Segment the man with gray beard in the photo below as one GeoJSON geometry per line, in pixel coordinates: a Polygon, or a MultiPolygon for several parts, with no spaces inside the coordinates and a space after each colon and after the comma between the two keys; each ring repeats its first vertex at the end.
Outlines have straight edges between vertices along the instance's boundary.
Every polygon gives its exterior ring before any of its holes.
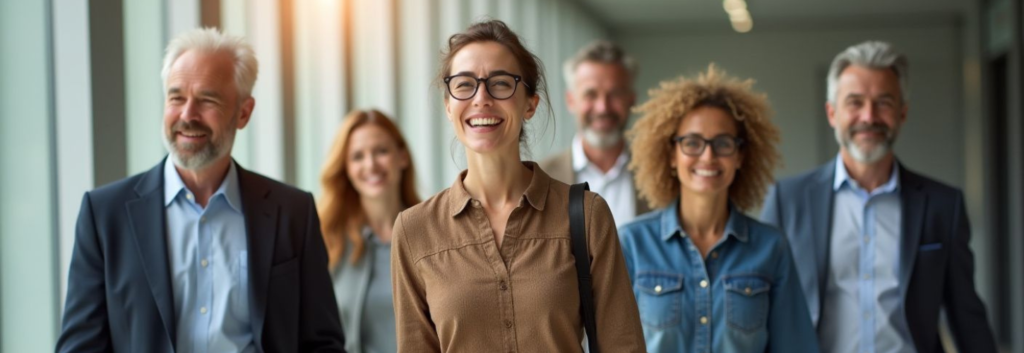
{"type": "Polygon", "coordinates": [[[611,208],[616,225],[625,224],[637,216],[650,210],[646,202],[638,198],[631,173],[627,168],[629,160],[629,152],[623,135],[636,97],[633,87],[637,69],[634,60],[619,47],[610,42],[601,40],[587,45],[565,63],[563,69],[567,86],[566,101],[569,110],[574,114],[578,131],[570,148],[539,163],[541,169],[557,180],[570,184],[588,182],[591,190],[605,198],[611,208]]]}
{"type": "Polygon", "coordinates": [[[847,48],[833,60],[828,76],[827,116],[841,150],[833,161],[809,172],[779,181],[770,191],[763,207],[762,221],[779,227],[787,235],[812,319],[817,328],[822,352],[943,352],[938,331],[940,309],[944,309],[959,352],[996,352],[996,348],[984,306],[975,290],[973,256],[970,247],[970,230],[962,191],[916,173],[894,156],[893,145],[908,112],[907,57],[895,51],[889,43],[870,41],[847,48]]]}
{"type": "Polygon", "coordinates": [[[251,94],[259,69],[251,46],[241,38],[225,35],[214,29],[198,29],[184,33],[169,43],[162,72],[165,95],[163,141],[169,155],[151,170],[87,192],[81,205],[70,268],[62,331],[55,350],[62,352],[344,352],[344,341],[319,223],[312,195],[243,169],[230,156],[236,132],[248,124],[256,102],[251,94]]]}

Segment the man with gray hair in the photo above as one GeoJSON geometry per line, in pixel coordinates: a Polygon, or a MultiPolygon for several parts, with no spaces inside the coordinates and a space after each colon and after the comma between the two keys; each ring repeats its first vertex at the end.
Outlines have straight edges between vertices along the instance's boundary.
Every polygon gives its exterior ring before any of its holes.
{"type": "Polygon", "coordinates": [[[568,89],[566,96],[567,108],[575,115],[578,131],[570,148],[541,162],[540,167],[555,179],[570,184],[588,181],[591,190],[601,195],[609,202],[616,225],[621,225],[650,210],[646,203],[639,199],[633,183],[632,173],[626,168],[629,161],[629,153],[623,136],[636,96],[633,85],[637,70],[634,60],[619,47],[611,42],[599,40],[584,47],[564,64],[563,71],[568,89]]]}
{"type": "Polygon", "coordinates": [[[55,350],[62,352],[110,351],[129,352],[344,352],[344,339],[327,264],[327,256],[312,195],[241,168],[230,156],[236,131],[247,126],[256,103],[251,94],[259,70],[252,48],[242,38],[225,35],[214,29],[197,29],[178,36],[168,44],[162,72],[165,97],[162,140],[169,155],[148,171],[85,193],[77,223],[62,330],[55,350]]]}
{"type": "Polygon", "coordinates": [[[973,256],[970,247],[970,228],[961,191],[912,171],[893,154],[893,144],[908,114],[908,60],[886,43],[871,40],[848,48],[833,60],[828,76],[827,116],[841,150],[834,160],[812,171],[777,182],[768,193],[763,209],[762,220],[785,231],[797,264],[797,270],[824,352],[943,352],[938,333],[940,310],[945,308],[951,331],[961,352],[996,352],[996,348],[984,306],[975,290],[973,256]]]}

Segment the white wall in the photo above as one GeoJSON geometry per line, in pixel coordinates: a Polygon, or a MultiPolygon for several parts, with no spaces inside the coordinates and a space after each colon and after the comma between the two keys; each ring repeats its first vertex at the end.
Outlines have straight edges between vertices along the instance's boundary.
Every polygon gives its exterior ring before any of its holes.
{"type": "Polygon", "coordinates": [[[871,39],[890,41],[910,59],[910,108],[907,121],[897,141],[896,153],[908,167],[957,187],[964,186],[964,133],[960,31],[958,26],[937,24],[903,28],[851,29],[805,28],[759,32],[756,28],[748,34],[726,33],[661,34],[632,33],[616,36],[616,40],[638,59],[640,70],[637,85],[641,101],[648,99],[645,91],[656,86],[660,80],[673,78],[681,74],[691,76],[706,69],[711,61],[735,76],[756,79],[755,89],[767,93],[775,112],[775,121],[782,131],[781,153],[785,164],[776,173],[777,177],[789,176],[812,168],[833,157],[838,150],[824,112],[825,78],[831,59],[847,46],[871,39]]]}

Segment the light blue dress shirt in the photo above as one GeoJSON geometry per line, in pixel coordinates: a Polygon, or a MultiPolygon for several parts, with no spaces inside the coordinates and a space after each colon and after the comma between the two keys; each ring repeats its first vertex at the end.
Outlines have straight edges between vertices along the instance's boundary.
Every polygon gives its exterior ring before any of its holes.
{"type": "Polygon", "coordinates": [[[829,269],[820,328],[822,349],[828,352],[887,352],[915,352],[904,315],[902,301],[899,295],[899,255],[901,228],[901,204],[899,192],[899,166],[894,161],[891,175],[886,183],[870,192],[860,186],[850,177],[841,157],[837,157],[835,174],[829,269]]]}
{"type": "Polygon", "coordinates": [[[236,166],[232,163],[223,182],[210,199],[205,209],[196,202],[193,192],[188,190],[169,157],[164,166],[164,197],[166,217],[169,266],[172,278],[175,322],[177,326],[176,351],[189,353],[226,352],[255,352],[250,320],[247,240],[236,166]]]}
{"type": "Polygon", "coordinates": [[[819,348],[817,338],[797,275],[788,243],[777,229],[754,220],[731,207],[723,237],[704,258],[680,226],[677,200],[668,207],[643,215],[618,230],[640,314],[648,352],[817,352],[819,348]]]}

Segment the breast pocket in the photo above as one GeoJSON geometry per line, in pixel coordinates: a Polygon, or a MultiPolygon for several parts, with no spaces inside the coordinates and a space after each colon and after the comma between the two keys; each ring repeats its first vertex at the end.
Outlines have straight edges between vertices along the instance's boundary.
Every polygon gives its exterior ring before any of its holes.
{"type": "Polygon", "coordinates": [[[680,274],[649,272],[638,274],[635,286],[637,294],[637,301],[642,323],[646,326],[653,328],[664,328],[678,325],[681,321],[681,311],[684,276],[680,274]]]}
{"type": "Polygon", "coordinates": [[[763,329],[766,324],[769,308],[771,283],[761,277],[752,275],[724,276],[723,281],[725,289],[725,306],[728,325],[732,328],[749,333],[763,329]]]}

